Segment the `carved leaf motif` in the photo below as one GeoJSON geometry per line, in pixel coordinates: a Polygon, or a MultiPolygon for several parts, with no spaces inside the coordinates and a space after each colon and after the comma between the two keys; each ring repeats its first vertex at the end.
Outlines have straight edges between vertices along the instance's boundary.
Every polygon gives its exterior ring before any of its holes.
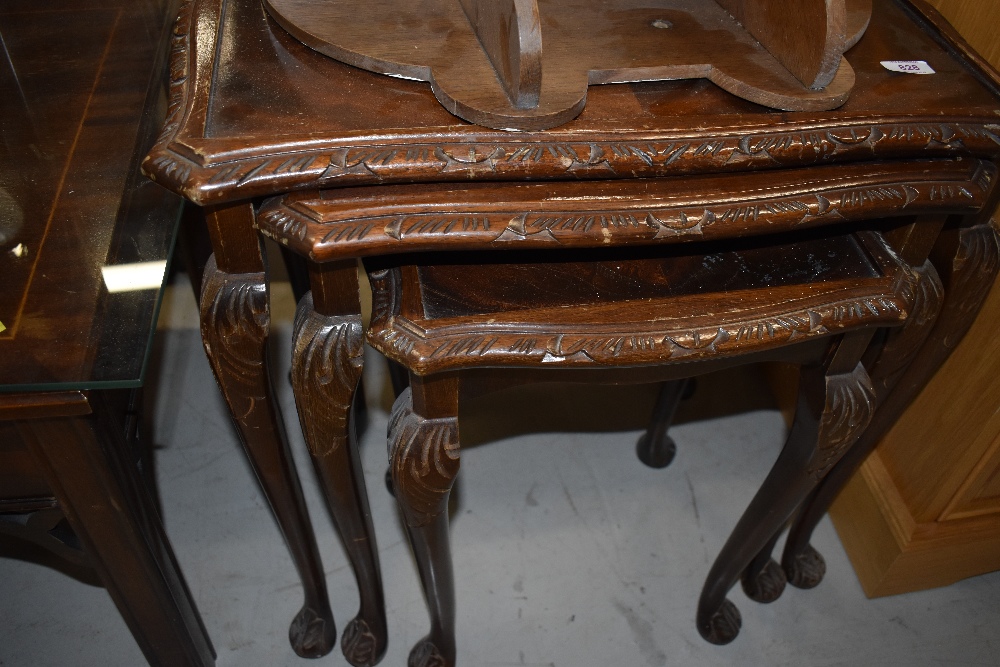
{"type": "Polygon", "coordinates": [[[972,322],[993,282],[993,278],[1000,268],[1000,239],[991,225],[983,224],[959,230],[959,248],[953,260],[952,270],[956,280],[949,291],[949,320],[952,332],[944,337],[943,344],[950,349],[956,346],[972,322]]]}
{"type": "Polygon", "coordinates": [[[338,225],[325,234],[320,241],[320,243],[338,243],[364,239],[375,228],[375,223],[364,221],[356,222],[338,225]]]}
{"type": "Polygon", "coordinates": [[[809,473],[820,480],[825,474],[841,457],[865,429],[873,416],[876,403],[875,391],[871,381],[862,364],[858,363],[853,372],[828,376],[826,380],[826,403],[819,429],[818,448],[809,466],[809,473]]]}
{"type": "Polygon", "coordinates": [[[269,323],[268,296],[264,273],[230,274],[218,271],[213,255],[206,264],[201,302],[202,337],[214,371],[222,387],[239,387],[238,391],[229,390],[224,393],[235,419],[247,421],[257,404],[263,402],[267,391],[263,377],[263,359],[269,323]],[[225,340],[224,346],[214,343],[225,340]]]}
{"type": "Polygon", "coordinates": [[[381,269],[376,271],[369,271],[368,277],[372,290],[372,305],[371,324],[373,328],[385,326],[389,318],[399,314],[399,304],[397,298],[400,292],[400,274],[398,269],[381,269]]]}
{"type": "MultiPolygon", "coordinates": [[[[869,202],[877,202],[897,200],[906,200],[906,194],[897,189],[892,187],[877,187],[875,188],[867,188],[852,190],[842,193],[840,203],[841,207],[856,206],[863,206],[869,202]]],[[[933,193],[933,186],[931,192],[933,193]]],[[[933,194],[931,198],[933,201],[933,194]]]]}
{"type": "Polygon", "coordinates": [[[264,213],[263,217],[270,226],[280,235],[286,237],[292,237],[301,241],[306,239],[308,229],[308,225],[305,220],[297,216],[292,215],[280,209],[271,209],[264,213]]]}
{"type": "Polygon", "coordinates": [[[447,500],[459,468],[459,449],[457,417],[426,419],[413,412],[411,389],[407,388],[397,399],[393,407],[389,425],[390,465],[394,486],[407,523],[412,526],[424,526],[447,509],[447,500]]]}
{"type": "MultiPolygon", "coordinates": [[[[440,163],[440,173],[461,172],[469,174],[488,173],[495,171],[497,167],[497,162],[507,155],[508,148],[500,146],[492,147],[481,147],[474,144],[462,146],[438,147],[433,154],[440,163]]],[[[526,157],[520,158],[511,156],[510,160],[520,160],[536,161],[542,156],[533,154],[530,158],[526,157]]],[[[545,149],[540,147],[528,148],[528,152],[545,149]]],[[[515,151],[515,155],[520,155],[519,151],[515,151]]]]}
{"type": "Polygon", "coordinates": [[[168,108],[164,126],[157,140],[157,144],[164,144],[172,139],[180,129],[188,97],[189,47],[188,42],[192,24],[193,0],[184,0],[179,8],[178,15],[173,27],[170,42],[169,81],[168,86],[168,108]]]}
{"type": "Polygon", "coordinates": [[[826,137],[834,142],[847,145],[851,145],[867,143],[878,139],[879,130],[875,127],[865,128],[854,127],[843,130],[832,130],[826,133],[826,137]]]}
{"type": "Polygon", "coordinates": [[[498,337],[481,336],[471,336],[449,341],[443,343],[429,353],[429,357],[461,355],[462,356],[480,356],[484,355],[496,344],[499,339],[498,337]]]}
{"type": "Polygon", "coordinates": [[[634,324],[622,326],[623,331],[598,334],[567,334],[530,336],[514,331],[495,331],[477,334],[462,333],[442,334],[426,337],[406,319],[395,316],[382,317],[384,296],[380,295],[382,275],[372,282],[378,314],[366,334],[371,345],[388,356],[420,368],[424,371],[487,365],[491,363],[560,364],[620,363],[624,359],[637,364],[658,363],[677,357],[697,358],[744,352],[864,325],[874,320],[894,324],[909,310],[917,274],[903,271],[893,297],[850,299],[831,302],[812,309],[773,314],[767,318],[733,322],[717,328],[684,330],[682,324],[674,323],[665,331],[636,334],[634,324]]]}
{"type": "Polygon", "coordinates": [[[880,403],[896,384],[914,356],[921,348],[938,316],[944,299],[944,290],[936,271],[928,260],[921,267],[914,269],[917,281],[910,313],[904,325],[888,332],[885,342],[869,373],[880,403]]]}
{"type": "MultiPolygon", "coordinates": [[[[344,148],[334,150],[328,154],[328,161],[326,166],[316,179],[321,182],[335,180],[347,176],[356,176],[372,178],[377,180],[377,175],[369,168],[362,155],[349,158],[350,149],[344,148]]],[[[321,158],[322,154],[315,157],[321,158]]]]}
{"type": "Polygon", "coordinates": [[[291,373],[302,429],[310,451],[317,457],[326,456],[347,443],[351,405],[361,375],[363,362],[363,337],[361,316],[324,316],[314,310],[312,294],[308,293],[301,301],[297,309],[293,332],[294,348],[291,373]]]}
{"type": "Polygon", "coordinates": [[[396,178],[411,181],[416,174],[455,174],[456,179],[478,174],[517,173],[521,175],[596,172],[606,175],[664,175],[771,165],[811,164],[845,156],[879,157],[884,154],[896,156],[906,147],[921,148],[943,155],[959,150],[972,154],[993,153],[1000,140],[994,125],[919,123],[860,124],[822,129],[758,134],[676,137],[668,141],[611,141],[574,144],[563,142],[528,143],[518,142],[449,144],[445,145],[409,144],[346,147],[329,150],[308,150],[279,157],[250,158],[207,166],[193,162],[182,148],[176,151],[171,146],[187,119],[196,94],[191,76],[194,2],[186,0],[181,4],[171,40],[169,99],[167,118],[152,155],[160,160],[147,162],[146,169],[168,184],[180,188],[198,187],[189,180],[193,177],[220,187],[231,185],[251,186],[261,181],[260,194],[270,194],[275,188],[262,184],[280,180],[279,189],[345,179],[357,184],[382,182],[396,178]]]}

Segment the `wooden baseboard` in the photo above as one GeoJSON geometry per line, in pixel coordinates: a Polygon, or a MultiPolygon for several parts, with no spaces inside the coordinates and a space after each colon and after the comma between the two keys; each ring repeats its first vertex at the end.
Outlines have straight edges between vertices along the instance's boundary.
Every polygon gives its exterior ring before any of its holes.
{"type": "Polygon", "coordinates": [[[867,597],[878,597],[949,585],[964,578],[1000,569],[1000,523],[995,515],[922,523],[915,522],[876,450],[846,486],[830,510],[831,517],[867,597]]]}

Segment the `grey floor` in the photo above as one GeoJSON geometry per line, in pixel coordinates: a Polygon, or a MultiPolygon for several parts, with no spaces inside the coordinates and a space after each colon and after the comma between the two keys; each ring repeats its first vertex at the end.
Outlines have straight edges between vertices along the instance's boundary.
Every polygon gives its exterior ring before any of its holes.
{"type": "MultiPolygon", "coordinates": [[[[462,666],[859,665],[1000,665],[1000,574],[981,576],[947,588],[876,600],[866,600],[828,519],[813,540],[828,562],[826,581],[810,592],[789,588],[778,602],[765,606],[749,601],[737,587],[730,596],[743,613],[743,633],[728,647],[711,646],[699,637],[692,621],[700,587],[714,556],[779,450],[785,426],[751,373],[707,378],[673,430],[680,450],[672,466],[659,472],[640,465],[632,447],[652,404],[652,392],[633,388],[588,390],[549,386],[498,395],[463,406],[463,455],[452,528],[458,595],[458,650],[462,666]],[[594,416],[609,410],[618,415],[615,423],[602,422],[594,416]],[[709,392],[725,398],[724,405],[704,405],[709,392]]],[[[301,602],[302,591],[280,536],[240,451],[201,349],[193,300],[182,273],[166,299],[149,387],[160,489],[167,530],[216,648],[219,665],[347,665],[339,651],[309,664],[296,657],[287,643],[287,626],[301,602]]],[[[0,666],[130,666],[145,663],[106,593],[43,566],[0,558],[0,666]]],[[[415,570],[393,502],[383,485],[387,412],[391,399],[381,359],[370,354],[364,371],[370,422],[361,443],[386,585],[390,643],[384,666],[403,666],[410,646],[425,632],[428,622],[415,570]]],[[[297,428],[287,374],[287,353],[277,356],[279,385],[340,628],[356,611],[357,597],[352,575],[320,499],[297,428]]],[[[286,284],[275,288],[275,348],[289,350],[291,307],[286,284]]]]}

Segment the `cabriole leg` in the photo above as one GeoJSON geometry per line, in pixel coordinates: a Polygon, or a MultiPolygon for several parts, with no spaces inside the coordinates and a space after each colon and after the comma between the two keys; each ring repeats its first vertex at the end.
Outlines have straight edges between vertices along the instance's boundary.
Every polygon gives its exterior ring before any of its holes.
{"type": "Polygon", "coordinates": [[[292,379],[301,426],[312,460],[321,480],[328,505],[344,544],[359,586],[360,610],[344,631],[341,647],[347,660],[357,667],[375,665],[383,658],[387,645],[387,632],[382,584],[371,514],[359,455],[353,417],[363,365],[363,331],[357,296],[356,267],[352,261],[339,266],[311,267],[312,290],[300,302],[295,319],[292,379]]]}
{"type": "Polygon", "coordinates": [[[205,269],[201,302],[201,327],[206,353],[229,408],[243,445],[288,546],[304,587],[304,604],[290,626],[289,636],[293,649],[301,657],[319,657],[328,653],[335,642],[336,632],[323,570],[299,481],[292,462],[280,413],[272,389],[266,351],[269,332],[268,284],[258,239],[252,225],[253,212],[249,204],[208,210],[206,217],[215,252],[205,269]]]}
{"type": "Polygon", "coordinates": [[[449,536],[448,501],[459,467],[459,447],[457,413],[457,378],[449,377],[429,383],[411,375],[411,387],[405,390],[395,402],[390,420],[390,469],[429,609],[431,624],[430,633],[415,646],[409,656],[408,667],[453,667],[455,663],[455,597],[449,536]]]}
{"type": "Polygon", "coordinates": [[[809,544],[813,531],[841,489],[943,363],[971,326],[1000,268],[1000,248],[996,232],[989,224],[983,224],[946,232],[934,254],[947,256],[937,266],[946,283],[944,288],[929,263],[921,269],[921,285],[914,317],[901,329],[894,331],[871,371],[880,405],[871,424],[854,448],[840,461],[805,505],[790,528],[782,560],[789,582],[800,588],[814,588],[822,579],[825,569],[822,556],[809,544]]]}
{"type": "Polygon", "coordinates": [[[753,567],[743,585],[751,590],[768,591],[765,598],[774,592],[776,565],[771,565],[768,546],[773,546],[773,539],[804,499],[868,424],[872,414],[874,391],[863,366],[857,360],[870,338],[870,333],[844,338],[827,364],[804,367],[800,374],[799,398],[795,418],[786,443],[777,461],[730,536],[710,571],[698,605],[697,626],[703,637],[712,643],[725,644],[733,640],[739,632],[741,620],[738,610],[725,596],[741,575],[753,567]]]}

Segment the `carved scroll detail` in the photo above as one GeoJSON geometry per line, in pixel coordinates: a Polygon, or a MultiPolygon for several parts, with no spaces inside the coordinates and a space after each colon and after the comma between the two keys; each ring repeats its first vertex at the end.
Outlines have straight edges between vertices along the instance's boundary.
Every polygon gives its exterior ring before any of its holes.
{"type": "Polygon", "coordinates": [[[245,428],[253,428],[255,406],[265,402],[267,393],[265,373],[263,368],[264,348],[269,326],[268,294],[265,273],[228,274],[218,270],[213,255],[206,266],[201,301],[202,336],[207,355],[222,387],[232,414],[245,428]]]}
{"type": "Polygon", "coordinates": [[[396,400],[390,418],[389,427],[390,467],[396,494],[408,524],[415,527],[426,525],[447,509],[447,500],[460,464],[457,417],[426,419],[413,412],[411,390],[407,389],[396,400]]]}
{"type": "Polygon", "coordinates": [[[819,430],[817,449],[807,471],[818,480],[836,463],[867,426],[873,416],[876,404],[875,390],[869,377],[862,364],[858,363],[853,372],[827,376],[826,381],[826,402],[819,430]]]}
{"type": "Polygon", "coordinates": [[[361,376],[363,363],[363,337],[361,316],[326,316],[315,312],[311,291],[300,302],[296,313],[293,336],[294,346],[291,375],[304,436],[312,454],[317,457],[324,457],[347,443],[350,411],[354,394],[361,376]]]}

